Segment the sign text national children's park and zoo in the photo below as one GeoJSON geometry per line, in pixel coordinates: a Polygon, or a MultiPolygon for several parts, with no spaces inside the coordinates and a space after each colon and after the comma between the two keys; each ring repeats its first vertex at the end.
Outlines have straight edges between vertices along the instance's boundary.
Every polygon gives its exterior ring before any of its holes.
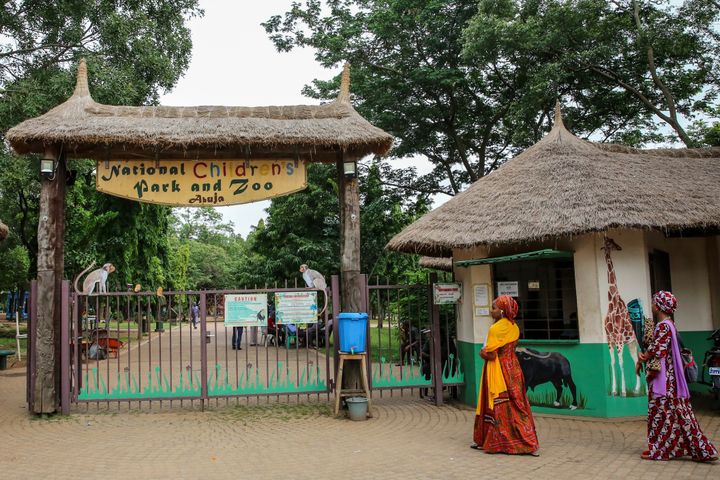
{"type": "Polygon", "coordinates": [[[306,166],[304,161],[288,160],[214,160],[117,160],[97,162],[96,189],[108,194],[141,202],[179,206],[217,206],[247,203],[284,195],[306,188],[306,166]]]}

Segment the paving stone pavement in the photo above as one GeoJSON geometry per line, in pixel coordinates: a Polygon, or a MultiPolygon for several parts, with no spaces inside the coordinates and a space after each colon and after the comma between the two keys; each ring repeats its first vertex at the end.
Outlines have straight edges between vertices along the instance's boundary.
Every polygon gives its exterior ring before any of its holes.
{"type": "MultiPolygon", "coordinates": [[[[685,479],[720,478],[720,465],[697,464],[690,461],[650,462],[638,458],[644,446],[645,422],[640,419],[624,421],[598,421],[541,416],[536,419],[542,454],[538,457],[490,455],[470,449],[474,411],[461,406],[437,407],[413,397],[377,399],[374,418],[360,423],[330,417],[329,402],[264,405],[222,404],[204,412],[190,409],[166,408],[148,412],[102,411],[91,410],[66,417],[35,418],[28,415],[24,402],[25,387],[24,369],[0,371],[0,429],[4,446],[0,449],[0,479],[216,479],[317,479],[346,477],[380,479],[465,479],[494,476],[505,479],[552,479],[631,478],[635,480],[665,478],[685,479]]],[[[705,433],[720,444],[720,412],[702,410],[698,416],[705,433]]]]}

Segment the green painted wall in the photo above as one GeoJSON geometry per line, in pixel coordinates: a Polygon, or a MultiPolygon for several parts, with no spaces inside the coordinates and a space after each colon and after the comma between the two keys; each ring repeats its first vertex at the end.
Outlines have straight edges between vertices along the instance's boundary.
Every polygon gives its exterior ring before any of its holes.
{"type": "Polygon", "coordinates": [[[484,361],[480,358],[479,353],[482,348],[482,344],[474,344],[469,342],[457,341],[458,355],[464,368],[465,378],[465,386],[460,389],[460,398],[463,403],[469,405],[476,406],[479,389],[479,383],[484,361]]]}
{"type": "MultiPolygon", "coordinates": [[[[570,390],[564,386],[559,407],[552,406],[557,394],[553,385],[549,383],[539,385],[528,393],[534,411],[541,413],[564,414],[576,416],[609,417],[643,416],[647,414],[647,387],[641,375],[639,391],[634,391],[636,385],[635,364],[628,350],[623,351],[623,365],[625,373],[626,397],[620,396],[620,368],[617,360],[615,366],[618,395],[611,396],[611,376],[609,350],[606,344],[588,344],[530,341],[521,341],[520,347],[531,348],[540,352],[558,352],[567,358],[570,362],[573,380],[577,388],[577,409],[571,411],[570,406],[572,402],[570,390]]],[[[461,399],[464,403],[472,406],[476,405],[483,362],[479,355],[482,344],[474,344],[466,342],[458,342],[458,352],[466,370],[465,380],[466,386],[461,391],[461,399]]],[[[711,332],[680,332],[687,347],[693,350],[696,360],[700,363],[706,350],[712,344],[705,339],[712,333],[711,332]]],[[[706,391],[707,387],[694,383],[690,388],[696,391],[706,391]]]]}
{"type": "MultiPolygon", "coordinates": [[[[701,369],[705,353],[712,345],[712,341],[706,339],[712,334],[712,331],[705,331],[685,332],[681,331],[680,335],[684,343],[686,348],[690,348],[693,352],[695,360],[701,369]]],[[[689,384],[692,392],[707,393],[710,387],[698,383],[689,384]]],[[[705,369],[705,378],[708,379],[707,369],[705,369]]],[[[702,373],[700,370],[699,377],[701,377],[702,373]]]]}

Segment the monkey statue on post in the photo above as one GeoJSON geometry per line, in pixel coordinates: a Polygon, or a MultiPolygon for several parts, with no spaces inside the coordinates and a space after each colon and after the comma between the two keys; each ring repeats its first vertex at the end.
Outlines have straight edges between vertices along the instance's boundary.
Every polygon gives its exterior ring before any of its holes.
{"type": "Polygon", "coordinates": [[[107,288],[106,283],[108,275],[116,270],[112,263],[106,263],[101,267],[89,273],[83,282],[82,287],[82,291],[78,289],[78,280],[95,265],[94,261],[75,278],[74,285],[76,293],[83,295],[90,295],[95,291],[96,285],[98,288],[98,293],[107,293],[107,288]]]}
{"type": "Polygon", "coordinates": [[[306,264],[302,264],[299,271],[303,274],[303,279],[305,280],[307,288],[312,288],[319,289],[323,290],[324,294],[324,305],[322,309],[318,314],[318,316],[322,315],[325,311],[327,307],[327,287],[326,282],[323,275],[317,271],[309,268],[306,264]]]}

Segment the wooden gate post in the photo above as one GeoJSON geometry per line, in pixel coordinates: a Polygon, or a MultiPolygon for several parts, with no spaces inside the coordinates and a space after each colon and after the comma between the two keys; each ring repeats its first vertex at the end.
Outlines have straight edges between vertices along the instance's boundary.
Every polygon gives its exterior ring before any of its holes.
{"type": "Polygon", "coordinates": [[[43,177],[41,181],[41,190],[39,203],[37,281],[37,321],[35,325],[35,385],[33,409],[34,413],[53,413],[59,408],[60,382],[60,363],[61,293],[64,270],[64,234],[65,184],[66,180],[64,156],[59,155],[57,148],[50,147],[46,150],[45,158],[53,158],[57,162],[54,174],[50,177],[43,177]]]}
{"type": "Polygon", "coordinates": [[[429,298],[431,317],[431,335],[432,343],[431,347],[432,375],[436,406],[442,405],[444,400],[443,396],[442,369],[442,356],[439,306],[435,304],[433,292],[433,285],[439,280],[436,272],[431,272],[429,278],[429,298]]]}
{"type": "MultiPolygon", "coordinates": [[[[350,152],[344,152],[338,159],[337,164],[340,207],[340,258],[340,287],[342,312],[361,312],[363,307],[363,288],[363,277],[360,272],[360,216],[359,193],[357,175],[349,177],[344,174],[344,162],[357,162],[358,157],[350,152]]],[[[350,367],[346,370],[343,376],[343,388],[352,389],[359,389],[361,382],[360,369],[356,362],[352,362],[350,367]]],[[[339,345],[339,340],[335,340],[339,345]]]]}

